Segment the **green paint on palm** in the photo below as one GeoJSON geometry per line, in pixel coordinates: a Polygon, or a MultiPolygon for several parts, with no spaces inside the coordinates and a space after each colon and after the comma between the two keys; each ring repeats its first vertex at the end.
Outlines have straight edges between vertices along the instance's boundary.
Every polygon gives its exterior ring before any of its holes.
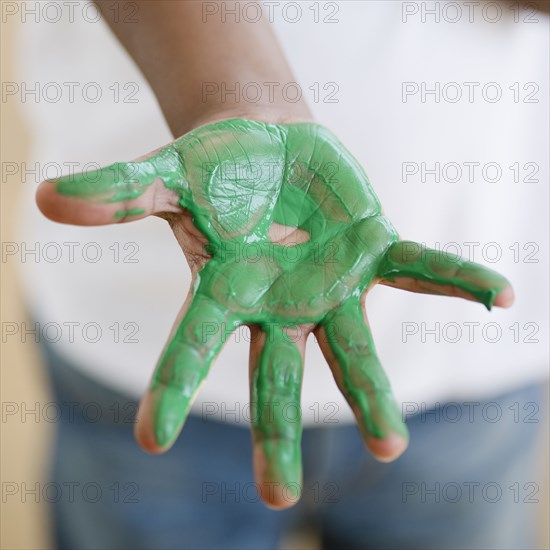
{"type": "MultiPolygon", "coordinates": [[[[252,377],[252,402],[260,411],[272,400],[298,402],[303,361],[295,345],[286,335],[283,327],[309,323],[323,327],[331,353],[340,365],[339,385],[353,407],[365,437],[384,438],[391,432],[407,435],[386,377],[375,354],[373,342],[361,312],[360,297],[369,286],[381,278],[409,277],[442,285],[455,285],[490,307],[496,295],[509,284],[503,277],[485,268],[459,259],[414,253],[410,243],[398,242],[397,232],[381,212],[381,207],[361,166],[329,130],[312,123],[272,124],[236,119],[200,127],[144,161],[116,164],[96,173],[60,179],[57,188],[61,194],[108,202],[126,202],[138,198],[157,178],[178,194],[180,205],[192,213],[193,223],[208,239],[211,258],[199,273],[190,308],[162,355],[153,379],[154,423],[158,446],[168,446],[175,440],[188,413],[193,398],[229,332],[242,324],[259,324],[268,339],[252,377]],[[301,229],[308,239],[289,247],[272,242],[269,231],[273,224],[301,229]]],[[[254,438],[261,444],[270,474],[288,481],[300,480],[300,423],[290,424],[281,417],[260,415],[254,423],[254,438]]]]}

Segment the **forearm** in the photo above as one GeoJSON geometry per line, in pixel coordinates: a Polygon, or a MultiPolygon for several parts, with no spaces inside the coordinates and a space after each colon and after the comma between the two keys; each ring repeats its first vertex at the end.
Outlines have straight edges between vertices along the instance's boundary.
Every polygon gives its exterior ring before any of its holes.
{"type": "MultiPolygon", "coordinates": [[[[116,35],[140,68],[152,87],[174,136],[179,136],[203,123],[235,116],[252,116],[259,120],[278,122],[312,119],[304,99],[294,102],[286,101],[281,94],[262,93],[259,102],[250,102],[239,93],[234,94],[210,93],[225,86],[229,89],[251,82],[263,87],[265,83],[277,83],[277,89],[295,80],[268,22],[263,18],[257,23],[235,22],[235,18],[227,17],[224,22],[220,16],[204,16],[203,2],[179,0],[138,1],[138,11],[134,18],[137,22],[127,22],[115,17],[115,11],[109,8],[114,0],[96,0],[105,18],[116,35]]],[[[228,10],[233,2],[224,2],[228,10]]]]}
{"type": "MultiPolygon", "coordinates": [[[[525,11],[525,15],[521,17],[529,17],[529,23],[535,22],[530,16],[533,15],[533,11],[538,11],[544,13],[550,13],[550,0],[526,0],[522,1],[512,0],[498,0],[501,5],[501,10],[517,10],[522,7],[525,11]]],[[[488,2],[491,0],[486,0],[484,1],[488,2]]]]}
{"type": "Polygon", "coordinates": [[[537,1],[527,2],[522,5],[527,9],[533,8],[534,9],[544,13],[550,13],[550,1],[548,0],[535,0],[537,1]]]}

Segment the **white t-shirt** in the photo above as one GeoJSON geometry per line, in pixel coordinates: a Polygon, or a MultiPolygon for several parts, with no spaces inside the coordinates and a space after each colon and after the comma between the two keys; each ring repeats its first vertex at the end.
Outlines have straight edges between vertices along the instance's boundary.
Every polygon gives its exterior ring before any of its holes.
{"type": "MultiPolygon", "coordinates": [[[[457,299],[418,295],[378,285],[367,298],[368,313],[377,349],[398,398],[409,412],[446,400],[467,401],[490,396],[548,376],[548,325],[549,37],[547,16],[505,8],[497,10],[449,2],[306,2],[272,5],[273,24],[303,92],[319,122],[333,130],[364,166],[386,213],[403,238],[462,255],[501,272],[513,283],[517,299],[512,309],[487,312],[482,305],[457,299]]],[[[19,91],[7,100],[26,99],[22,106],[33,140],[26,170],[18,249],[7,261],[21,262],[28,304],[42,337],[88,375],[133,397],[143,393],[190,283],[189,268],[166,222],[154,218],[121,225],[87,229],[50,223],[37,211],[32,194],[41,179],[136,157],[167,143],[171,138],[154,97],[143,77],[103,22],[95,22],[94,8],[76,9],[71,21],[65,7],[58,22],[30,16],[22,26],[17,53],[19,91]],[[28,93],[33,86],[39,98],[28,93]]],[[[248,335],[244,329],[231,337],[198,394],[193,410],[223,415],[227,421],[246,421],[248,398],[248,335]]],[[[312,336],[308,343],[303,390],[304,423],[351,420],[351,415],[312,336]]],[[[297,87],[280,85],[275,91],[293,99],[297,87]]],[[[241,16],[255,18],[253,10],[241,16]]],[[[247,92],[253,98],[257,86],[247,92]]]]}

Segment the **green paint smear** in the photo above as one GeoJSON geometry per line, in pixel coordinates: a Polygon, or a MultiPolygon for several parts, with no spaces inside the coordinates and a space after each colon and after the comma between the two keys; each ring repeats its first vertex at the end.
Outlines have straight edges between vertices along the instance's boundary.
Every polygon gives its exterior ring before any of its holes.
{"type": "MultiPolygon", "coordinates": [[[[399,242],[397,233],[386,217],[362,167],[330,131],[314,123],[272,124],[236,119],[201,126],[142,162],[118,163],[97,172],[60,179],[56,187],[60,194],[109,203],[138,199],[157,178],[179,195],[179,204],[192,214],[194,224],[208,239],[207,251],[212,257],[199,273],[189,310],[162,354],[152,382],[154,425],[158,446],[167,447],[175,441],[189,411],[191,402],[225,340],[241,324],[258,324],[268,339],[253,373],[251,402],[260,412],[274,400],[280,403],[299,402],[302,362],[296,347],[282,328],[310,322],[323,328],[329,347],[340,366],[339,384],[355,412],[365,437],[386,438],[390,432],[408,436],[385,375],[378,360],[370,332],[363,319],[359,297],[375,280],[407,277],[440,285],[454,285],[490,308],[497,294],[508,286],[508,281],[493,271],[458,258],[439,258],[416,243],[399,242]],[[280,246],[269,239],[268,231],[273,223],[300,228],[310,239],[293,246],[280,246]]],[[[259,414],[253,423],[254,439],[264,454],[268,476],[290,481],[301,480],[300,451],[301,426],[278,415],[259,414]]]]}
{"type": "Polygon", "coordinates": [[[145,210],[141,208],[133,208],[135,209],[121,210],[117,211],[115,214],[115,218],[119,219],[144,214],[145,210]]]}

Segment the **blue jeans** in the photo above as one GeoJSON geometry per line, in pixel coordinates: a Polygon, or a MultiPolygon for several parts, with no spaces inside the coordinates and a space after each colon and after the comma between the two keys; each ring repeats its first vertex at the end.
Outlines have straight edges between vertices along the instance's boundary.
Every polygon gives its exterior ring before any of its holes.
{"type": "MultiPolygon", "coordinates": [[[[412,439],[407,453],[391,464],[378,463],[368,455],[354,426],[324,425],[303,430],[304,482],[300,504],[285,511],[271,511],[262,504],[252,474],[250,433],[247,428],[190,417],[174,447],[163,456],[150,456],[139,448],[132,435],[137,404],[84,376],[53,353],[51,346],[44,351],[60,413],[51,482],[56,496],[51,501],[58,549],[274,549],[287,531],[308,523],[319,530],[325,549],[506,549],[535,548],[541,484],[537,442],[544,403],[542,387],[533,386],[478,404],[448,403],[406,418],[412,439]]],[[[420,406],[408,404],[407,410],[416,410],[420,406]]]]}

